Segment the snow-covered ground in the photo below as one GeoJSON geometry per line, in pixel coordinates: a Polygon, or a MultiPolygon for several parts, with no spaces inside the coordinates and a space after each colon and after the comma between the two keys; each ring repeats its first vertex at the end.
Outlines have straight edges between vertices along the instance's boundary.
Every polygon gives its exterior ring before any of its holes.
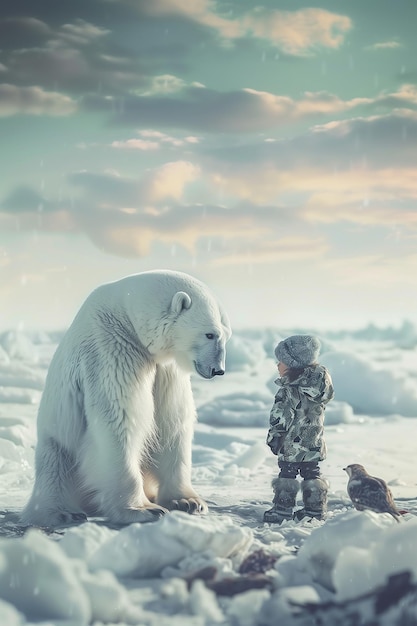
{"type": "Polygon", "coordinates": [[[0,334],[0,624],[7,626],[30,624],[73,626],[109,624],[203,626],[210,624],[229,624],[237,626],[311,624],[417,624],[417,463],[417,330],[407,322],[399,329],[370,327],[360,332],[320,333],[323,345],[321,361],[332,373],[337,398],[326,409],[326,438],[329,456],[321,466],[330,483],[328,516],[325,521],[287,522],[281,526],[263,525],[262,517],[272,498],[271,480],[276,474],[276,460],[265,444],[270,408],[275,390],[276,366],[272,351],[278,340],[301,329],[265,329],[235,333],[228,345],[227,374],[208,382],[192,377],[199,418],[194,438],[193,469],[195,486],[211,507],[205,518],[174,512],[153,523],[112,529],[99,519],[49,534],[33,529],[21,535],[16,516],[28,498],[33,483],[36,412],[49,362],[59,338],[59,333],[11,332],[0,334]],[[386,479],[400,509],[407,511],[399,525],[388,515],[354,511],[346,492],[347,475],[342,468],[353,462],[363,463],[370,473],[386,479]],[[394,575],[409,572],[411,578],[392,579],[378,596],[371,595],[394,575]]]}

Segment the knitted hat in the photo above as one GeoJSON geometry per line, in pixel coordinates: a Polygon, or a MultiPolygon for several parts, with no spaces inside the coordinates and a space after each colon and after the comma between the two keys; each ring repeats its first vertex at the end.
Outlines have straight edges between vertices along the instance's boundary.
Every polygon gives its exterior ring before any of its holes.
{"type": "Polygon", "coordinates": [[[317,361],[321,346],[319,339],[317,337],[309,335],[293,335],[278,343],[275,349],[275,353],[277,360],[292,368],[304,367],[312,364],[317,361]]]}

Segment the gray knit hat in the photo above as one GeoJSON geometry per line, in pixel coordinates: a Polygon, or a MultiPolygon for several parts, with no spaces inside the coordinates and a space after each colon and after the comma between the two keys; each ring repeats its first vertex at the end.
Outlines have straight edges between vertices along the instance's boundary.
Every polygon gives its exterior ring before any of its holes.
{"type": "Polygon", "coordinates": [[[317,337],[309,335],[293,335],[278,343],[275,349],[275,353],[277,360],[292,368],[304,367],[312,364],[317,361],[321,346],[319,339],[317,337]]]}

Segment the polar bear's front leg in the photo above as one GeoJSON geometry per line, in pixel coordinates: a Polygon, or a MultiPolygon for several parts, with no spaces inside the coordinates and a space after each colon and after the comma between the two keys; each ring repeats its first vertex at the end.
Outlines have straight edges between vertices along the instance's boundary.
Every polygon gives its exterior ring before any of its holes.
{"type": "Polygon", "coordinates": [[[198,496],[191,484],[191,472],[192,440],[196,413],[192,392],[190,378],[174,365],[157,367],[154,389],[156,432],[159,444],[152,456],[153,461],[152,471],[159,484],[157,502],[162,506],[171,510],[178,509],[190,512],[207,513],[208,507],[204,500],[198,496]]]}
{"type": "Polygon", "coordinates": [[[118,387],[117,380],[94,392],[94,396],[86,398],[88,420],[86,433],[81,453],[81,473],[84,484],[84,490],[91,493],[98,512],[112,522],[118,524],[150,521],[167,511],[161,507],[149,501],[144,492],[141,470],[141,461],[153,436],[154,426],[153,410],[152,381],[145,377],[140,382],[127,388],[118,387]]]}

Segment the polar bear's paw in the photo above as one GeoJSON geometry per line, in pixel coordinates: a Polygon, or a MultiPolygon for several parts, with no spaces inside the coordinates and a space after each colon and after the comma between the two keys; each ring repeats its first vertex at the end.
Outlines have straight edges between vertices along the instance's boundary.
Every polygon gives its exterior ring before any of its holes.
{"type": "Polygon", "coordinates": [[[152,506],[140,508],[124,508],[112,513],[107,516],[112,523],[121,525],[135,523],[143,523],[156,521],[169,511],[165,508],[157,505],[152,505],[152,506]]]}
{"type": "Polygon", "coordinates": [[[167,503],[167,508],[171,510],[178,510],[190,513],[191,514],[207,514],[208,510],[208,506],[205,501],[198,496],[188,498],[174,499],[167,503]]]}
{"type": "Polygon", "coordinates": [[[65,511],[57,513],[53,516],[53,523],[48,522],[48,526],[55,527],[63,527],[83,523],[87,521],[87,516],[83,512],[79,512],[75,513],[65,511]]]}
{"type": "Polygon", "coordinates": [[[73,512],[61,510],[58,511],[54,510],[49,511],[45,509],[43,511],[39,508],[36,512],[24,512],[21,518],[20,523],[25,526],[32,526],[47,529],[52,529],[70,526],[83,523],[87,521],[87,516],[82,512],[73,512]]]}

